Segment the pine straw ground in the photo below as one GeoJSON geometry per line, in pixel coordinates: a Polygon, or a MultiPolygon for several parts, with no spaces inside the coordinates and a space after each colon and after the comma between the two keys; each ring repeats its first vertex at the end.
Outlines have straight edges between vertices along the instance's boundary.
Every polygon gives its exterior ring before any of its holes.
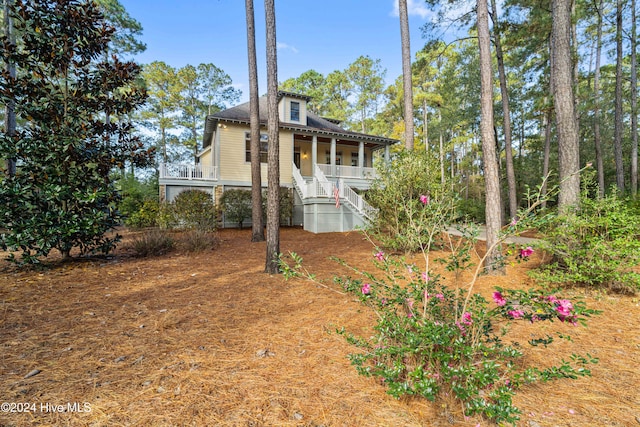
{"type": "MultiPolygon", "coordinates": [[[[299,279],[289,281],[263,273],[265,243],[249,243],[250,230],[223,230],[219,249],[195,255],[177,252],[156,258],[131,258],[125,241],[114,257],[63,263],[52,261],[49,270],[22,272],[0,262],[0,401],[30,404],[26,413],[0,412],[0,426],[409,426],[489,425],[482,419],[464,420],[458,408],[413,397],[396,400],[388,395],[377,380],[359,376],[346,358],[354,349],[334,332],[339,326],[368,337],[376,317],[351,295],[339,294],[330,277],[346,271],[327,257],[334,255],[371,270],[372,246],[357,232],[313,235],[298,229],[282,229],[281,251],[297,251],[310,271],[327,280],[327,288],[299,279]],[[91,412],[52,412],[55,404],[86,410],[85,401],[91,412]]],[[[573,342],[556,342],[547,350],[535,348],[527,352],[526,362],[546,366],[575,352],[600,358],[590,377],[525,386],[516,396],[515,403],[522,411],[521,426],[640,426],[640,308],[637,297],[572,290],[572,296],[585,295],[589,306],[604,312],[590,321],[587,328],[556,323],[535,325],[538,333],[570,332],[573,342]]],[[[488,295],[494,286],[531,288],[532,284],[525,272],[542,260],[537,252],[529,263],[510,266],[506,277],[481,277],[476,289],[488,295]]],[[[516,324],[509,336],[526,342],[533,331],[531,326],[516,324]]]]}

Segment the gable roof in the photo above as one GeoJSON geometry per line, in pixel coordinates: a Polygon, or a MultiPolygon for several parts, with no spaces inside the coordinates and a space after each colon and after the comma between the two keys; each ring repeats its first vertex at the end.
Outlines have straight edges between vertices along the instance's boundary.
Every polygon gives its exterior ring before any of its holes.
{"type": "MultiPolygon", "coordinates": [[[[349,131],[343,128],[338,125],[339,121],[332,119],[323,118],[307,110],[307,125],[284,122],[279,123],[280,129],[284,129],[291,130],[308,134],[318,134],[336,138],[370,142],[382,145],[390,145],[399,142],[398,140],[367,134],[349,131]]],[[[222,122],[242,124],[250,125],[250,104],[248,102],[219,112],[206,117],[203,141],[203,147],[207,147],[211,143],[211,139],[218,123],[222,122]]],[[[259,114],[261,127],[267,125],[267,100],[265,96],[259,98],[259,114]]],[[[279,98],[285,95],[302,99],[308,100],[311,98],[304,95],[294,94],[287,92],[278,92],[279,98]]]]}

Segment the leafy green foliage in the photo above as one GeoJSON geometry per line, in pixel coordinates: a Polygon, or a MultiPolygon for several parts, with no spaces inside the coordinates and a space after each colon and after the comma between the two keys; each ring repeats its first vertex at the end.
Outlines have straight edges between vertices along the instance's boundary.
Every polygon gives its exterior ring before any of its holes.
{"type": "Polygon", "coordinates": [[[137,228],[151,227],[156,226],[159,212],[158,193],[158,182],[156,177],[145,181],[139,181],[133,174],[129,174],[118,181],[122,198],[118,206],[120,211],[124,218],[124,222],[128,227],[137,228]]]}
{"type": "MultiPolygon", "coordinates": [[[[226,219],[237,224],[240,229],[242,229],[244,221],[252,218],[252,203],[250,190],[234,189],[229,189],[224,192],[220,201],[226,219]]],[[[279,201],[280,207],[280,224],[289,224],[293,214],[293,194],[290,188],[280,187],[279,201]]],[[[263,212],[266,216],[266,191],[262,195],[263,212]]]]}
{"type": "Polygon", "coordinates": [[[212,231],[216,229],[217,221],[215,206],[211,194],[200,190],[185,190],[178,194],[171,204],[165,204],[161,210],[161,218],[160,222],[164,224],[166,228],[172,228],[192,230],[205,230],[212,231]],[[163,214],[169,218],[162,218],[163,214]]]}
{"type": "Polygon", "coordinates": [[[608,288],[631,292],[640,291],[640,275],[632,271],[633,267],[637,266],[640,261],[640,223],[639,218],[624,200],[614,194],[609,195],[600,199],[589,197],[586,190],[582,191],[580,208],[552,220],[543,231],[544,235],[544,249],[552,254],[553,258],[549,264],[543,266],[534,275],[538,278],[551,283],[608,288]]]}
{"type": "Polygon", "coordinates": [[[251,190],[233,189],[228,189],[221,195],[220,203],[226,219],[237,224],[240,229],[242,229],[243,223],[247,218],[251,218],[252,210],[251,190]]]}
{"type": "Polygon", "coordinates": [[[280,216],[280,223],[290,225],[291,220],[293,215],[293,208],[294,202],[293,193],[291,188],[284,187],[280,187],[280,193],[279,197],[280,209],[279,208],[280,216]]]}
{"type": "Polygon", "coordinates": [[[392,250],[413,251],[420,250],[423,243],[433,241],[449,224],[454,223],[456,198],[448,188],[440,185],[435,176],[427,172],[436,170],[424,153],[413,151],[403,151],[397,155],[389,165],[379,172],[370,189],[366,194],[366,198],[372,206],[378,209],[378,213],[372,222],[368,231],[385,247],[392,250]],[[428,203],[422,203],[420,196],[427,197],[428,203]],[[427,229],[422,224],[430,224],[427,229]]]}
{"type": "Polygon", "coordinates": [[[106,52],[113,33],[94,4],[70,0],[35,0],[27,2],[17,1],[11,10],[19,41],[15,46],[2,36],[0,54],[2,61],[14,62],[19,72],[16,79],[4,72],[0,77],[0,103],[15,102],[18,123],[25,123],[12,138],[3,132],[0,136],[0,152],[17,160],[18,167],[15,175],[0,178],[0,215],[2,227],[6,230],[0,237],[0,247],[14,251],[21,250],[23,262],[36,262],[55,248],[67,258],[74,247],[82,254],[95,252],[108,253],[114,246],[119,237],[106,237],[106,233],[120,223],[120,215],[116,207],[120,198],[110,174],[111,168],[124,166],[125,160],[143,166],[149,161],[151,153],[144,150],[138,140],[130,134],[131,124],[124,118],[145,101],[146,93],[134,85],[141,69],[133,62],[122,63],[115,56],[110,62],[95,62],[106,52]],[[106,120],[101,111],[119,117],[117,121],[106,120]]]}

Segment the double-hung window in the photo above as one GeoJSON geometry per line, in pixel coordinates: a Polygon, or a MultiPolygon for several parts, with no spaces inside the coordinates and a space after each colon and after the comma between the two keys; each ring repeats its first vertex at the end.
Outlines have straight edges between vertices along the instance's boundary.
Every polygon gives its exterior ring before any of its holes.
{"type": "MultiPolygon", "coordinates": [[[[260,163],[267,163],[268,143],[268,134],[260,134],[260,163]]],[[[245,153],[246,151],[245,158],[246,162],[251,162],[251,137],[250,132],[245,132],[245,153]]]]}
{"type": "Polygon", "coordinates": [[[293,122],[299,122],[300,120],[300,103],[298,102],[292,101],[290,104],[290,120],[293,122]]]}

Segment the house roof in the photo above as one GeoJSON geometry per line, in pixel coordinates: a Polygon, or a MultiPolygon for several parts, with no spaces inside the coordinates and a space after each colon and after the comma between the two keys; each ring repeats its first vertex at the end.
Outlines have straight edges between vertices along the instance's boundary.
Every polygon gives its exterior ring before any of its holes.
{"type": "MultiPolygon", "coordinates": [[[[398,142],[398,140],[367,134],[349,131],[339,126],[336,120],[323,118],[307,110],[307,124],[305,125],[294,123],[280,122],[278,126],[282,129],[286,129],[307,134],[318,134],[341,139],[345,139],[369,142],[382,145],[390,145],[398,142]]],[[[249,102],[207,116],[205,124],[205,129],[203,141],[203,147],[210,145],[212,136],[219,122],[224,122],[250,125],[250,109],[249,102]]],[[[267,122],[267,101],[266,97],[259,97],[259,114],[261,126],[266,126],[267,122]]],[[[286,95],[292,97],[309,100],[310,98],[304,95],[295,94],[287,92],[279,92],[279,98],[286,95]]]]}

